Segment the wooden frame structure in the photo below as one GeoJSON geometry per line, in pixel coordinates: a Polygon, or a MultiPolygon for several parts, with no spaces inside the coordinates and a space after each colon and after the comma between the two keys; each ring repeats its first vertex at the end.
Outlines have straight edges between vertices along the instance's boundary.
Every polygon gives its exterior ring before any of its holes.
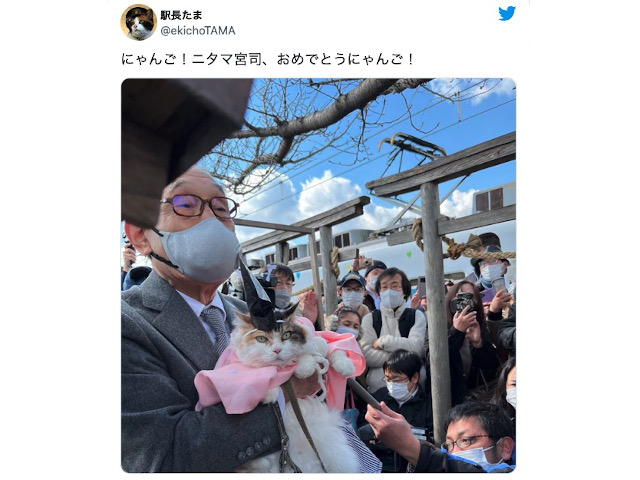
{"type": "Polygon", "coordinates": [[[451,405],[450,375],[448,351],[448,336],[443,287],[444,274],[441,236],[451,233],[507,221],[515,219],[515,205],[480,213],[457,219],[441,219],[439,187],[440,183],[494,166],[515,160],[516,156],[516,136],[513,132],[435,160],[421,166],[367,183],[365,187],[380,197],[388,197],[419,190],[422,198],[422,221],[425,265],[425,274],[427,281],[428,324],[432,398],[433,404],[434,438],[437,444],[443,442],[446,435],[444,431],[444,418],[451,405]]]}
{"type": "MultiPolygon", "coordinates": [[[[239,226],[243,226],[274,229],[274,231],[242,243],[243,255],[245,262],[247,253],[276,245],[276,263],[289,264],[289,255],[287,241],[307,234],[309,243],[309,259],[302,259],[287,265],[295,272],[311,268],[314,286],[318,304],[318,324],[321,330],[325,329],[321,285],[318,265],[323,264],[323,283],[325,292],[336,292],[337,280],[330,267],[333,246],[332,237],[332,226],[345,222],[363,214],[364,206],[370,203],[370,198],[366,196],[361,196],[327,211],[291,225],[286,225],[249,220],[235,219],[234,223],[239,226]],[[320,255],[317,253],[315,235],[317,229],[320,233],[320,255]]],[[[339,261],[355,258],[355,249],[348,247],[340,250],[339,261]]],[[[327,311],[333,312],[337,307],[334,295],[326,295],[326,303],[327,311]]]]}

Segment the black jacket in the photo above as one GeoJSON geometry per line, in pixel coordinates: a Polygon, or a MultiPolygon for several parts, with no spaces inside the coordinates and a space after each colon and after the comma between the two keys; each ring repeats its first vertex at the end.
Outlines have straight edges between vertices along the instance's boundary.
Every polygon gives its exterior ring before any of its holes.
{"type": "Polygon", "coordinates": [[[417,464],[412,470],[411,466],[409,470],[418,473],[486,473],[480,466],[461,460],[454,458],[443,451],[434,449],[425,445],[421,445],[419,458],[417,464]]]}
{"type": "Polygon", "coordinates": [[[387,406],[392,410],[404,416],[408,423],[415,427],[426,428],[429,433],[428,437],[432,439],[433,427],[432,401],[430,392],[426,392],[419,384],[418,386],[419,392],[412,398],[401,406],[388,392],[386,387],[378,389],[373,395],[379,402],[384,401],[387,406]]]}
{"type": "Polygon", "coordinates": [[[484,381],[489,382],[495,378],[496,372],[500,365],[500,360],[497,354],[496,350],[491,341],[490,335],[486,327],[481,327],[481,333],[483,342],[483,346],[478,349],[471,346],[471,354],[472,358],[471,367],[468,376],[465,376],[462,358],[460,351],[466,335],[465,332],[461,332],[452,326],[449,331],[448,343],[449,345],[449,355],[451,382],[451,394],[452,406],[462,403],[469,391],[484,385],[484,381]]]}

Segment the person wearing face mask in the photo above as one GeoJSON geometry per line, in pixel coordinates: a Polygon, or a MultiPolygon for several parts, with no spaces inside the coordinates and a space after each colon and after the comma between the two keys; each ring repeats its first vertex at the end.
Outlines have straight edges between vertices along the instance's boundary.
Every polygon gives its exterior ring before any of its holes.
{"type": "MultiPolygon", "coordinates": [[[[471,391],[481,388],[488,388],[488,384],[493,380],[500,365],[500,360],[495,347],[492,342],[485,318],[481,295],[476,285],[464,280],[455,284],[447,294],[445,298],[445,311],[449,328],[448,335],[449,358],[451,382],[451,401],[453,406],[462,403],[471,391]],[[471,294],[471,303],[466,305],[461,309],[460,298],[458,294],[471,294]]],[[[429,355],[427,351],[426,360],[429,363],[429,355]]]]}
{"type": "MultiPolygon", "coordinates": [[[[404,349],[417,354],[422,358],[424,354],[427,340],[427,327],[425,314],[420,311],[407,307],[406,303],[411,294],[411,284],[407,276],[402,270],[395,268],[390,268],[383,271],[378,278],[376,284],[376,290],[380,297],[380,309],[372,312],[363,318],[361,346],[365,357],[368,369],[367,378],[367,387],[370,393],[374,392],[385,386],[383,366],[393,351],[400,349],[404,349]]],[[[426,373],[420,375],[420,383],[424,385],[426,373]]]]}
{"type": "Polygon", "coordinates": [[[497,381],[494,388],[490,401],[503,409],[512,420],[515,432],[516,404],[516,361],[515,356],[509,358],[502,366],[497,376],[497,381]]]}
{"type": "MultiPolygon", "coordinates": [[[[471,261],[477,279],[475,283],[482,294],[484,303],[491,302],[497,292],[494,291],[492,282],[496,280],[504,277],[510,264],[509,259],[479,258],[472,258],[471,261]]],[[[502,253],[501,247],[494,245],[489,245],[484,248],[482,253],[502,253]]]]}
{"type": "MultiPolygon", "coordinates": [[[[366,293],[363,302],[366,307],[371,311],[380,308],[380,297],[375,288],[379,275],[387,269],[386,264],[379,260],[375,260],[372,265],[371,265],[366,269],[364,277],[366,281],[366,293]]],[[[357,272],[357,264],[353,269],[357,272]]]]}
{"type": "Polygon", "coordinates": [[[361,318],[365,316],[370,312],[369,308],[365,305],[363,303],[366,293],[366,281],[364,277],[354,272],[350,272],[342,278],[338,291],[338,293],[342,300],[338,305],[336,312],[341,308],[346,307],[357,310],[361,318]]]}
{"type": "Polygon", "coordinates": [[[383,402],[381,412],[368,405],[365,419],[371,424],[377,438],[404,457],[410,464],[407,471],[419,473],[445,473],[468,472],[507,473],[515,470],[515,464],[511,459],[515,444],[513,428],[507,414],[497,406],[487,402],[474,401],[461,404],[451,409],[445,417],[446,440],[439,449],[432,445],[421,442],[412,434],[411,425],[400,415],[390,409],[383,402]]]}
{"type": "MultiPolygon", "coordinates": [[[[220,354],[226,347],[238,312],[248,313],[247,304],[237,299],[221,294],[218,290],[238,265],[241,248],[235,234],[234,218],[238,207],[208,173],[193,166],[165,188],[159,203],[159,218],[154,228],[144,228],[128,223],[124,224],[127,237],[138,252],[151,257],[153,268],[145,282],[121,293],[121,467],[127,472],[232,472],[245,461],[280,450],[281,438],[277,416],[272,406],[260,404],[254,411],[240,415],[228,415],[221,404],[194,411],[199,396],[193,382],[198,371],[213,369],[220,354]]],[[[296,383],[298,397],[312,392],[302,391],[302,384],[296,383]]],[[[317,384],[306,386],[315,391],[317,384]]]]}

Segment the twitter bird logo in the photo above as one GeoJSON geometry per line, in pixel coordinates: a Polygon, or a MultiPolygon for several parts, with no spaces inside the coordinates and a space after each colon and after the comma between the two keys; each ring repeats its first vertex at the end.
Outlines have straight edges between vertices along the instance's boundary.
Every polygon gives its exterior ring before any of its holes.
{"type": "Polygon", "coordinates": [[[505,21],[509,20],[513,17],[515,10],[516,6],[509,6],[505,11],[501,8],[499,8],[499,12],[501,17],[500,19],[501,21],[505,21]]]}

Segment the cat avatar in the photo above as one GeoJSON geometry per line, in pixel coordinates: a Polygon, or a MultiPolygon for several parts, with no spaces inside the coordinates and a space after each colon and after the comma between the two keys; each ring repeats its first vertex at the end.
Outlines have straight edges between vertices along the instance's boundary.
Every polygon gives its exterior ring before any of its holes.
{"type": "MultiPolygon", "coordinates": [[[[317,376],[323,395],[298,399],[302,415],[318,454],[314,452],[295,415],[291,403],[287,403],[282,418],[289,439],[288,452],[291,459],[303,473],[323,472],[323,466],[328,472],[339,473],[358,472],[360,467],[358,457],[347,441],[340,413],[343,409],[346,384],[346,377],[357,376],[364,371],[366,362],[353,335],[330,332],[317,332],[307,318],[295,316],[296,304],[283,311],[274,310],[265,292],[253,284],[252,275],[241,264],[250,315],[237,314],[238,320],[231,335],[230,345],[221,356],[214,370],[199,372],[194,380],[200,399],[195,409],[222,403],[228,414],[241,414],[252,410],[260,403],[272,403],[278,400],[281,386],[293,375],[299,378],[317,376]]],[[[280,472],[281,451],[244,463],[236,472],[280,472]]],[[[293,471],[291,465],[287,465],[286,472],[293,471]]]]}
{"type": "Polygon", "coordinates": [[[144,40],[150,37],[153,32],[154,24],[153,10],[140,7],[135,7],[128,11],[126,15],[126,25],[129,30],[128,38],[136,40],[144,40]]]}

